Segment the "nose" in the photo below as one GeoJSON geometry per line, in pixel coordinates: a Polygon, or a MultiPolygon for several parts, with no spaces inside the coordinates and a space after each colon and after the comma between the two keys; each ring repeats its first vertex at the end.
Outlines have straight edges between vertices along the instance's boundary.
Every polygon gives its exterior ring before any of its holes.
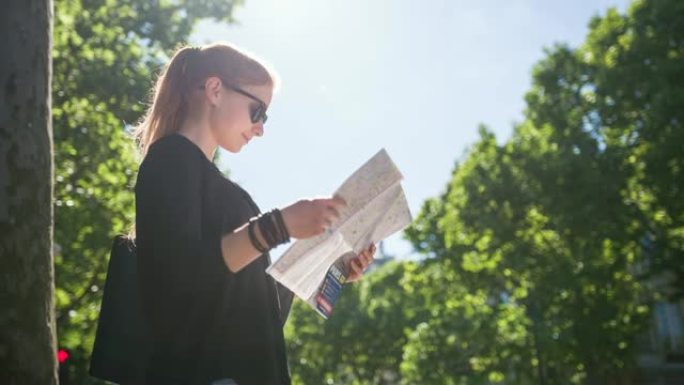
{"type": "Polygon", "coordinates": [[[263,123],[260,123],[253,126],[253,130],[255,133],[255,135],[260,137],[263,136],[264,131],[263,127],[263,123]]]}

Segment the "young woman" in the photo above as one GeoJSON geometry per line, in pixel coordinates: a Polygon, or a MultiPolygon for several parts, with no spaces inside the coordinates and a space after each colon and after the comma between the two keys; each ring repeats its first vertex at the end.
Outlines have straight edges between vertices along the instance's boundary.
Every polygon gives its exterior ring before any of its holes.
{"type": "MultiPolygon", "coordinates": [[[[289,368],[286,359],[282,328],[294,295],[264,272],[271,261],[268,250],[293,238],[301,239],[321,234],[339,215],[339,210],[347,204],[339,197],[302,199],[283,208],[262,213],[246,191],[221,173],[211,160],[218,146],[236,154],[256,136],[262,136],[269,106],[278,83],[277,75],[263,62],[230,43],[216,43],[200,47],[184,47],[176,51],[157,80],[148,112],[135,129],[134,136],[143,154],[136,181],[136,223],[134,227],[143,307],[149,338],[145,384],[212,384],[273,385],[290,384],[289,368]]],[[[358,280],[373,259],[376,245],[372,244],[351,262],[349,282],[358,280]]],[[[263,159],[266,164],[278,159],[263,159]]]]}

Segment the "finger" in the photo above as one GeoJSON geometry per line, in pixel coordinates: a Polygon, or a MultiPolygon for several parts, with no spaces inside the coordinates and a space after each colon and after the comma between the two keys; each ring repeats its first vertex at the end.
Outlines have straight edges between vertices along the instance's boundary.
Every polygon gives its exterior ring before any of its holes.
{"type": "Polygon", "coordinates": [[[362,266],[364,266],[368,264],[368,257],[366,252],[365,251],[358,254],[357,257],[360,263],[362,263],[362,266]]]}
{"type": "Polygon", "coordinates": [[[365,254],[364,258],[365,262],[365,267],[368,267],[372,262],[372,256],[369,254],[365,254]]]}
{"type": "Polygon", "coordinates": [[[328,211],[328,213],[335,217],[335,219],[339,218],[340,214],[338,210],[335,207],[331,206],[326,206],[326,208],[328,211]]]}
{"type": "Polygon", "coordinates": [[[341,209],[346,206],[346,201],[339,197],[335,197],[333,198],[326,198],[322,199],[322,202],[327,206],[331,206],[337,209],[341,209]]]}
{"type": "Polygon", "coordinates": [[[364,260],[363,261],[359,261],[360,269],[360,270],[362,274],[367,268],[369,264],[364,260]]]}
{"type": "Polygon", "coordinates": [[[358,264],[359,262],[355,259],[353,259],[351,265],[351,267],[353,274],[359,275],[362,273],[362,269],[361,268],[358,264]]]}
{"type": "Polygon", "coordinates": [[[369,267],[372,262],[372,259],[367,255],[364,256],[363,265],[363,271],[364,271],[369,267]]]}
{"type": "Polygon", "coordinates": [[[338,195],[334,195],[332,199],[336,201],[339,204],[343,206],[346,206],[347,204],[346,200],[342,198],[342,197],[338,195]]]}
{"type": "Polygon", "coordinates": [[[358,257],[357,257],[352,260],[355,266],[362,270],[363,266],[363,264],[360,258],[358,257]]]}
{"type": "Polygon", "coordinates": [[[373,261],[374,257],[374,252],[372,251],[366,251],[365,254],[368,261],[370,264],[373,261]]]}

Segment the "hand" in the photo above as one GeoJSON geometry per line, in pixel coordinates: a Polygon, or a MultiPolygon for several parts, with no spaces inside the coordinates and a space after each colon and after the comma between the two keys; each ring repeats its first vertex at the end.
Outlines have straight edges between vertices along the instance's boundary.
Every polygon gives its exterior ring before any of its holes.
{"type": "Polygon", "coordinates": [[[368,248],[364,250],[360,253],[354,258],[350,260],[350,269],[351,273],[347,278],[346,282],[354,282],[358,280],[362,277],[363,273],[366,269],[374,260],[374,254],[376,250],[376,245],[372,243],[368,248]]]}
{"type": "Polygon", "coordinates": [[[340,196],[335,196],[331,198],[301,199],[293,204],[281,209],[283,220],[290,236],[299,239],[315,236],[321,233],[331,226],[334,220],[339,219],[339,210],[346,206],[346,202],[340,196]]]}

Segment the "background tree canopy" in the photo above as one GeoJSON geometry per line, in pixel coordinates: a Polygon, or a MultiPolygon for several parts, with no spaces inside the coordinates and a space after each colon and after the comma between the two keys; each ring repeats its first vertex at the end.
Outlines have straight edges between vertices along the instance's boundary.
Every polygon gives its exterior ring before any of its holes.
{"type": "Polygon", "coordinates": [[[404,232],[424,259],[419,262],[400,261],[384,265],[367,280],[346,290],[332,318],[324,323],[302,305],[295,306],[288,328],[290,357],[296,382],[303,384],[337,383],[360,384],[531,384],[614,384],[633,378],[638,341],[648,324],[652,301],[683,294],[682,255],[684,248],[684,137],[682,109],[684,102],[684,4],[677,1],[636,1],[625,15],[613,9],[591,20],[585,43],[575,48],[559,44],[545,50],[545,56],[533,69],[533,84],[526,96],[525,120],[515,126],[512,136],[501,145],[486,127],[480,127],[480,139],[457,164],[443,194],[425,202],[416,221],[404,232]]]}
{"type": "MultiPolygon", "coordinates": [[[[479,128],[480,138],[456,164],[442,195],[428,200],[404,235],[424,258],[418,261],[390,261],[357,283],[346,286],[332,317],[325,322],[302,302],[296,300],[286,328],[293,381],[298,384],[344,383],[349,384],[614,384],[634,377],[639,338],[649,324],[652,302],[684,295],[684,269],[681,263],[684,250],[684,129],[684,3],[676,0],[635,1],[625,15],[612,9],[590,21],[588,36],[578,48],[559,44],[545,50],[545,56],[534,68],[523,121],[515,125],[512,136],[501,143],[484,125],[479,128]]],[[[55,225],[58,344],[70,352],[67,376],[71,383],[96,383],[87,372],[112,236],[126,231],[135,218],[133,186],[139,158],[124,129],[143,115],[150,86],[169,52],[186,41],[195,23],[203,17],[231,22],[236,1],[57,0],[55,5],[54,70],[55,225]]]]}

